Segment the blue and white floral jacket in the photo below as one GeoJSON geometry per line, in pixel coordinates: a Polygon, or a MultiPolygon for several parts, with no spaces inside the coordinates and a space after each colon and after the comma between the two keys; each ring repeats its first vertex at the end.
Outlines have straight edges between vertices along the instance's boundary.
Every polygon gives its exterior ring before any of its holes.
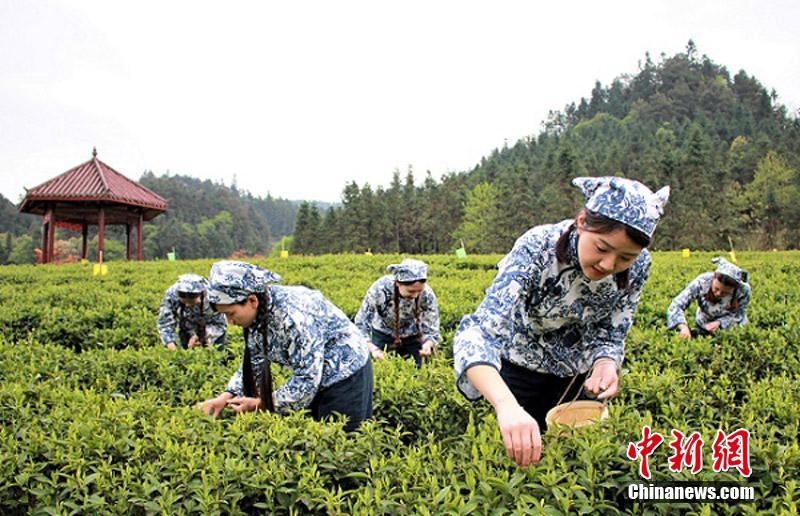
{"type": "Polygon", "coordinates": [[[181,345],[179,333],[190,336],[198,334],[200,321],[204,318],[206,325],[206,342],[211,343],[224,343],[227,332],[227,325],[224,315],[212,311],[209,305],[208,300],[204,298],[203,305],[187,306],[181,303],[176,285],[172,285],[166,292],[161,302],[157,324],[158,331],[162,341],[165,346],[171,342],[181,345]]]}
{"type": "MultiPolygon", "coordinates": [[[[299,286],[287,286],[269,285],[268,289],[269,297],[268,321],[256,320],[251,327],[248,342],[256,385],[260,385],[264,362],[263,330],[266,329],[268,344],[267,354],[270,361],[289,367],[293,373],[286,383],[275,391],[275,410],[283,413],[308,407],[319,390],[349,378],[363,367],[369,358],[368,341],[342,311],[325,298],[320,292],[299,286]]],[[[244,396],[242,366],[229,381],[225,390],[236,396],[244,396]]]]}
{"type": "MultiPolygon", "coordinates": [[[[355,323],[365,336],[370,337],[372,329],[391,337],[395,334],[395,310],[393,301],[395,282],[393,275],[386,275],[374,282],[367,292],[355,319],[355,323]]],[[[422,343],[429,339],[438,345],[440,341],[439,316],[437,300],[432,288],[427,283],[420,295],[420,330],[422,334],[422,343]]],[[[399,297],[400,337],[404,338],[418,334],[415,314],[416,300],[399,297]]]]}
{"type": "Polygon", "coordinates": [[[673,300],[668,308],[667,315],[668,328],[673,329],[682,324],[687,324],[684,312],[692,302],[696,300],[698,305],[695,318],[698,329],[702,328],[707,324],[714,321],[720,321],[720,329],[727,329],[732,327],[741,326],[747,323],[746,311],[750,301],[751,291],[749,284],[741,283],[732,295],[724,296],[717,302],[711,302],[705,299],[705,295],[710,289],[715,272],[706,272],[697,277],[677,296],[673,300]],[[738,308],[734,310],[729,310],[734,296],[738,302],[738,308]]]}
{"type": "Polygon", "coordinates": [[[561,264],[556,258],[555,245],[560,236],[570,228],[574,220],[568,219],[556,224],[536,226],[520,237],[510,253],[498,263],[499,271],[476,312],[463,317],[454,339],[454,361],[458,388],[468,399],[477,399],[481,395],[465,374],[470,367],[481,364],[491,365],[500,371],[502,359],[534,371],[567,377],[588,371],[596,360],[602,357],[611,358],[620,366],[624,358],[624,341],[633,321],[633,317],[650,270],[651,258],[645,248],[630,267],[628,287],[620,290],[613,275],[598,281],[591,281],[582,273],[577,256],[577,233],[572,231],[569,238],[569,261],[561,264]]]}

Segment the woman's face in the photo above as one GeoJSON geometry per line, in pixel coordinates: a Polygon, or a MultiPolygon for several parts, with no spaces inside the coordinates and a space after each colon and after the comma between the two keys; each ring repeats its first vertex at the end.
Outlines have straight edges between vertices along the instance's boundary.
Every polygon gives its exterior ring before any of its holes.
{"type": "Polygon", "coordinates": [[[415,299],[424,291],[426,283],[421,281],[419,281],[409,284],[404,284],[397,282],[399,292],[401,297],[408,299],[415,299]]]}
{"type": "Polygon", "coordinates": [[[720,299],[733,293],[735,287],[726,285],[722,282],[715,276],[712,281],[711,289],[712,293],[715,298],[720,299]]]}
{"type": "Polygon", "coordinates": [[[232,324],[246,328],[252,324],[256,317],[258,306],[258,300],[255,295],[251,294],[243,303],[225,304],[216,304],[215,308],[217,312],[224,314],[228,324],[232,324]]]}
{"type": "Polygon", "coordinates": [[[582,271],[586,277],[593,281],[601,280],[607,276],[621,272],[628,269],[640,254],[643,248],[628,237],[625,230],[621,228],[608,233],[596,233],[584,228],[585,220],[585,214],[580,214],[577,219],[577,231],[579,236],[578,245],[578,251],[579,261],[582,271]]]}
{"type": "Polygon", "coordinates": [[[200,294],[179,294],[179,301],[186,306],[192,307],[198,305],[200,302],[200,294]]]}

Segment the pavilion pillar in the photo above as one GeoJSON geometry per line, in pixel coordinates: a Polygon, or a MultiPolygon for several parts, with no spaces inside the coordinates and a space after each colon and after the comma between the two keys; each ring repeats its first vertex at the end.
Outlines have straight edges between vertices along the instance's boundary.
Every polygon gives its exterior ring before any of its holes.
{"type": "Polygon", "coordinates": [[[52,215],[52,210],[48,207],[43,218],[41,251],[42,253],[42,263],[44,264],[49,262],[48,250],[49,228],[49,222],[52,215]]]}
{"type": "Polygon", "coordinates": [[[105,227],[105,212],[103,207],[101,206],[99,210],[98,221],[98,263],[103,263],[103,251],[104,247],[105,227]]]}
{"type": "Polygon", "coordinates": [[[130,223],[126,223],[126,258],[129,262],[131,260],[132,252],[132,228],[130,223]]]}
{"type": "Polygon", "coordinates": [[[82,225],[82,248],[81,259],[87,259],[88,255],[88,224],[84,223],[82,225]]]}
{"type": "Polygon", "coordinates": [[[143,260],[143,214],[140,212],[138,219],[137,228],[137,260],[139,261],[143,260]]]}
{"type": "Polygon", "coordinates": [[[54,256],[54,249],[55,227],[55,211],[52,207],[48,210],[50,214],[49,219],[47,237],[47,249],[48,263],[53,262],[55,257],[54,256]]]}

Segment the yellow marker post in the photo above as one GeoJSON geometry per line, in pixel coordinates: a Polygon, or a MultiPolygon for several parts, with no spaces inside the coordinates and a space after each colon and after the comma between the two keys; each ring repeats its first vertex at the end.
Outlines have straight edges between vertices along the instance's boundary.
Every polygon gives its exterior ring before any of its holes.
{"type": "Polygon", "coordinates": [[[682,257],[685,258],[689,258],[691,254],[691,253],[690,249],[686,248],[685,248],[683,249],[682,250],[682,257]]]}
{"type": "Polygon", "coordinates": [[[731,249],[729,255],[733,263],[737,263],[736,254],[735,256],[735,251],[732,240],[730,236],[728,236],[729,243],[731,249]]]}
{"type": "Polygon", "coordinates": [[[284,249],[280,251],[280,258],[281,258],[285,259],[289,257],[289,251],[284,249]]]}

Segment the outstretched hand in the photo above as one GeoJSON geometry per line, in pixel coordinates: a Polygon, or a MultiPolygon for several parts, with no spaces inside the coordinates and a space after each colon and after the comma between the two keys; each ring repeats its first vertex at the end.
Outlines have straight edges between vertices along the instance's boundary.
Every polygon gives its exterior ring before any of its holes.
{"type": "Polygon", "coordinates": [[[601,359],[596,361],[593,367],[591,376],[586,380],[585,385],[586,390],[595,395],[601,400],[608,399],[614,396],[618,393],[619,381],[616,362],[610,359],[601,359]]]}
{"type": "Polygon", "coordinates": [[[527,467],[531,464],[540,462],[542,449],[541,434],[537,421],[529,414],[514,399],[510,399],[498,405],[496,409],[498,423],[508,455],[521,467],[527,467]]]}

